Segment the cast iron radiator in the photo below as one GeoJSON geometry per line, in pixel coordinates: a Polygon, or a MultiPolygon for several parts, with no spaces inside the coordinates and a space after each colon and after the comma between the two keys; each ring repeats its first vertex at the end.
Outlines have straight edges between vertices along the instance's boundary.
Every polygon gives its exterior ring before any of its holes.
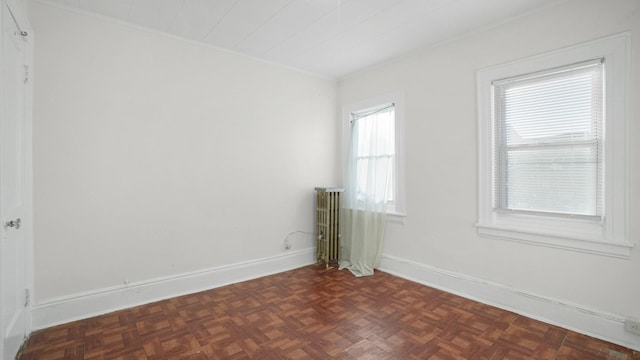
{"type": "Polygon", "coordinates": [[[339,219],[340,219],[341,195],[344,189],[338,188],[322,188],[315,188],[317,199],[316,224],[317,252],[317,259],[318,263],[323,263],[327,268],[333,265],[337,265],[340,257],[340,239],[341,237],[339,219]]]}

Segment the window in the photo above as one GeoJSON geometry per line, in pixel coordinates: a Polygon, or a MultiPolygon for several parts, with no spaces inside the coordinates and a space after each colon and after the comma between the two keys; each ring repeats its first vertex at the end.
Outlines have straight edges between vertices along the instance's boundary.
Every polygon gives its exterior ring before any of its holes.
{"type": "Polygon", "coordinates": [[[393,206],[395,202],[395,140],[395,104],[387,104],[380,108],[358,113],[351,113],[352,138],[358,139],[355,156],[356,160],[356,174],[357,196],[363,198],[368,191],[379,197],[375,200],[393,206]],[[373,177],[379,181],[374,181],[366,175],[372,170],[376,172],[373,177]]]}
{"type": "Polygon", "coordinates": [[[402,151],[402,99],[400,95],[394,94],[379,97],[345,107],[344,112],[345,121],[344,132],[344,167],[348,175],[347,160],[350,145],[355,140],[354,150],[355,164],[354,174],[356,179],[357,195],[363,199],[365,194],[374,195],[377,201],[386,203],[387,218],[392,221],[403,222],[403,212],[404,208],[402,182],[403,166],[402,151]]]}
{"type": "Polygon", "coordinates": [[[505,211],[518,211],[543,214],[549,216],[588,216],[600,219],[602,211],[602,138],[603,96],[602,85],[603,63],[600,59],[512,78],[493,81],[495,151],[494,158],[495,180],[494,209],[505,211]]]}
{"type": "Polygon", "coordinates": [[[629,35],[623,34],[511,63],[478,71],[479,146],[479,212],[478,227],[480,235],[484,235],[589,252],[624,257],[629,255],[631,246],[627,233],[627,166],[626,154],[628,51],[629,35]]]}

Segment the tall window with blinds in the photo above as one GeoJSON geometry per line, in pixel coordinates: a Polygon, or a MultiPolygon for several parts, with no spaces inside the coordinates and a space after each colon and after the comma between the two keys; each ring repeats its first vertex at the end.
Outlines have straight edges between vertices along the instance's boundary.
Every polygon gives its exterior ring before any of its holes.
{"type": "Polygon", "coordinates": [[[494,208],[498,211],[508,211],[558,216],[584,217],[598,220],[602,217],[603,187],[603,59],[595,59],[545,71],[493,81],[494,133],[494,208]]]}
{"type": "Polygon", "coordinates": [[[630,34],[624,33],[477,70],[478,118],[478,235],[485,237],[617,257],[628,257],[633,246],[628,230],[628,204],[629,164],[628,159],[630,34]]]}

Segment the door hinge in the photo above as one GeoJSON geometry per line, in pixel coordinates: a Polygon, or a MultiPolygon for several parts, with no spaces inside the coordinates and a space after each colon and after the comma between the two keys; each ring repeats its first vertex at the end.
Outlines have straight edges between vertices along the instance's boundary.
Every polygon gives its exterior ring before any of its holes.
{"type": "Polygon", "coordinates": [[[24,306],[27,307],[30,303],[30,291],[29,289],[25,289],[25,302],[24,306]]]}
{"type": "Polygon", "coordinates": [[[29,79],[29,67],[28,65],[24,65],[24,82],[25,84],[28,83],[29,79]]]}

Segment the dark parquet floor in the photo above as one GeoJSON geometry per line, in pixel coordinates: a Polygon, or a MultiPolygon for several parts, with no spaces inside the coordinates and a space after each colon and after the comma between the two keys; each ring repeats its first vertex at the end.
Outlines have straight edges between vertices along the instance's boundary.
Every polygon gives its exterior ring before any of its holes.
{"type": "Polygon", "coordinates": [[[570,359],[589,360],[593,359],[640,360],[638,352],[428,287],[381,272],[372,277],[355,278],[349,272],[315,266],[303,268],[194,294],[175,298],[58,326],[33,333],[24,346],[19,359],[281,359],[570,359]]]}

